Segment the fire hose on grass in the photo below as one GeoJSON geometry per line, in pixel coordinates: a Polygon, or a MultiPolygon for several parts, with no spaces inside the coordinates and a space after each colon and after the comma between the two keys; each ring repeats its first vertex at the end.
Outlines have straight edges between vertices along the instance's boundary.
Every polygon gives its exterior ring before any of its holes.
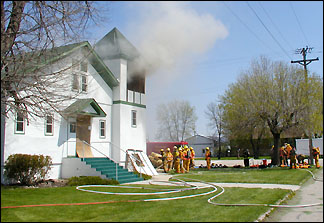
{"type": "MultiPolygon", "coordinates": [[[[212,194],[217,192],[217,187],[221,188],[222,191],[208,199],[207,202],[213,205],[220,206],[264,206],[282,208],[302,208],[306,207],[323,205],[323,203],[306,204],[298,205],[291,205],[269,204],[234,204],[216,203],[211,201],[225,192],[225,189],[216,183],[212,183],[194,179],[182,177],[188,180],[195,181],[205,185],[206,186],[197,186],[189,182],[187,182],[176,177],[172,177],[169,179],[174,179],[180,182],[166,181],[152,181],[155,182],[162,182],[168,184],[173,184],[186,186],[190,186],[190,188],[169,189],[161,188],[160,189],[140,187],[123,185],[87,185],[77,186],[76,189],[82,191],[94,193],[114,195],[157,195],[168,194],[186,191],[193,190],[208,188],[212,188],[211,191],[195,194],[173,197],[157,198],[137,200],[116,201],[98,202],[83,203],[55,204],[28,205],[16,206],[0,207],[3,208],[32,207],[39,206],[53,206],[76,205],[102,204],[108,203],[129,202],[137,202],[158,201],[162,201],[180,199],[202,196],[212,194]],[[141,193],[136,193],[134,192],[130,193],[97,191],[93,190],[85,189],[91,187],[122,188],[159,190],[161,190],[157,192],[141,193]]],[[[316,179],[311,171],[307,171],[312,174],[314,180],[319,180],[316,179]]],[[[154,185],[151,180],[150,184],[154,185]]]]}

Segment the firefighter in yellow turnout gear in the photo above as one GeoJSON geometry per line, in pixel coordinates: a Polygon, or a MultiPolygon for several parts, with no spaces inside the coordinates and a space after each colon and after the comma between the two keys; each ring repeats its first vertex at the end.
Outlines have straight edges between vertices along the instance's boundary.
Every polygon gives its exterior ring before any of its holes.
{"type": "Polygon", "coordinates": [[[183,158],[183,149],[181,146],[179,149],[180,163],[180,172],[183,173],[184,173],[183,158]]]}
{"type": "Polygon", "coordinates": [[[187,173],[188,172],[189,172],[190,156],[190,151],[187,145],[185,145],[184,148],[183,156],[183,160],[184,164],[183,163],[184,169],[187,173]]]}
{"type": "Polygon", "coordinates": [[[313,147],[312,151],[313,153],[313,157],[315,161],[316,168],[320,168],[319,159],[320,152],[320,148],[318,147],[313,147]]]}
{"type": "Polygon", "coordinates": [[[167,151],[165,157],[166,155],[166,172],[169,172],[171,169],[172,164],[173,160],[173,156],[171,152],[170,153],[170,148],[167,148],[167,151]]]}
{"type": "Polygon", "coordinates": [[[189,167],[192,168],[195,166],[194,160],[195,156],[195,152],[193,148],[191,147],[190,146],[191,155],[189,167]]]}
{"type": "Polygon", "coordinates": [[[180,155],[180,153],[178,148],[176,148],[173,156],[175,157],[173,157],[174,161],[174,166],[176,173],[180,173],[180,158],[181,160],[180,155]]]}
{"type": "Polygon", "coordinates": [[[161,148],[160,153],[162,161],[162,164],[163,168],[165,174],[166,172],[166,156],[164,155],[166,155],[163,148],[162,150],[161,148]]]}
{"type": "Polygon", "coordinates": [[[206,147],[205,159],[206,161],[208,171],[209,170],[210,170],[211,155],[211,152],[209,151],[209,147],[206,147]]]}

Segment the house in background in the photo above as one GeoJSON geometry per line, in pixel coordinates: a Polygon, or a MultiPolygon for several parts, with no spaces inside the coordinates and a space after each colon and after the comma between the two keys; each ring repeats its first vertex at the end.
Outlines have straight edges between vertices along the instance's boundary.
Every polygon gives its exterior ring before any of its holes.
{"type": "Polygon", "coordinates": [[[136,59],[140,56],[134,46],[122,35],[118,29],[114,28],[93,47],[87,41],[64,46],[54,49],[61,54],[49,64],[44,66],[43,71],[52,70],[67,69],[68,77],[65,81],[70,90],[79,93],[77,99],[61,104],[64,108],[59,114],[54,112],[45,118],[37,118],[27,123],[25,117],[15,114],[7,118],[2,117],[1,124],[1,179],[3,184],[3,166],[9,155],[20,153],[25,154],[48,155],[52,157],[53,163],[49,178],[55,179],[81,175],[105,175],[90,167],[89,163],[82,163],[85,157],[108,157],[113,161],[123,166],[126,159],[126,153],[127,149],[146,151],[146,115],[145,92],[145,76],[136,69],[136,59]],[[82,168],[88,169],[88,173],[78,172],[82,168]]]}
{"type": "Polygon", "coordinates": [[[193,136],[186,139],[185,140],[187,143],[188,141],[189,146],[193,147],[195,154],[196,157],[205,157],[206,147],[209,147],[211,152],[212,152],[212,156],[217,156],[214,153],[215,143],[217,142],[211,138],[196,134],[196,135],[193,136]]]}

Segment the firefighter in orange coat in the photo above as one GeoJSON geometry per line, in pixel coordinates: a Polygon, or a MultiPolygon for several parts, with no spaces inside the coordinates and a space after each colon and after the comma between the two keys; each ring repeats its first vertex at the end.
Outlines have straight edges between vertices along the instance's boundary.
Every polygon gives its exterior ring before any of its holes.
{"type": "Polygon", "coordinates": [[[206,160],[208,171],[210,169],[211,155],[211,151],[210,153],[209,147],[206,147],[205,160],[206,160]]]}
{"type": "Polygon", "coordinates": [[[318,147],[313,147],[312,151],[313,153],[313,157],[315,160],[315,162],[316,168],[320,168],[319,159],[320,152],[320,148],[318,147]]]}
{"type": "Polygon", "coordinates": [[[286,159],[287,155],[287,153],[284,146],[283,145],[280,149],[280,154],[281,166],[285,166],[287,161],[286,159]]]}
{"type": "Polygon", "coordinates": [[[173,156],[171,152],[170,153],[170,148],[167,148],[166,157],[166,163],[167,167],[166,168],[166,172],[169,172],[171,169],[172,164],[173,160],[173,156]]]}
{"type": "Polygon", "coordinates": [[[286,144],[285,148],[286,146],[287,156],[287,160],[286,158],[287,162],[287,166],[288,164],[288,159],[289,157],[290,161],[289,163],[291,167],[290,151],[291,153],[292,149],[292,148],[290,144],[286,144]]]}

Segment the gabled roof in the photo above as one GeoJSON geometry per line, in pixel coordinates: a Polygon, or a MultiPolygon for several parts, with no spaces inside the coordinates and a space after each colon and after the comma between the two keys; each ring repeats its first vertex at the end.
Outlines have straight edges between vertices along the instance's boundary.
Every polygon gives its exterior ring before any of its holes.
{"type": "Polygon", "coordinates": [[[195,135],[190,137],[184,140],[188,141],[189,140],[190,142],[190,139],[198,137],[205,138],[209,140],[215,140],[213,139],[212,138],[197,134],[195,135]]]}
{"type": "Polygon", "coordinates": [[[98,117],[104,117],[107,115],[106,114],[103,110],[93,98],[87,98],[85,99],[79,99],[63,110],[63,114],[67,116],[82,115],[88,115],[98,117]]]}
{"type": "MultiPolygon", "coordinates": [[[[27,53],[24,58],[30,57],[31,59],[24,65],[23,69],[18,72],[25,73],[32,73],[45,66],[64,58],[74,52],[82,48],[87,48],[87,51],[90,52],[88,59],[89,61],[106,83],[111,88],[118,86],[119,82],[110,70],[98,55],[93,49],[88,41],[81,42],[57,47],[47,50],[30,53],[27,53]]],[[[2,79],[2,73],[1,76],[2,79]]]]}
{"type": "Polygon", "coordinates": [[[132,60],[140,55],[136,48],[129,42],[119,30],[115,27],[98,42],[94,47],[95,50],[102,59],[110,59],[123,58],[128,60],[132,60]]]}

